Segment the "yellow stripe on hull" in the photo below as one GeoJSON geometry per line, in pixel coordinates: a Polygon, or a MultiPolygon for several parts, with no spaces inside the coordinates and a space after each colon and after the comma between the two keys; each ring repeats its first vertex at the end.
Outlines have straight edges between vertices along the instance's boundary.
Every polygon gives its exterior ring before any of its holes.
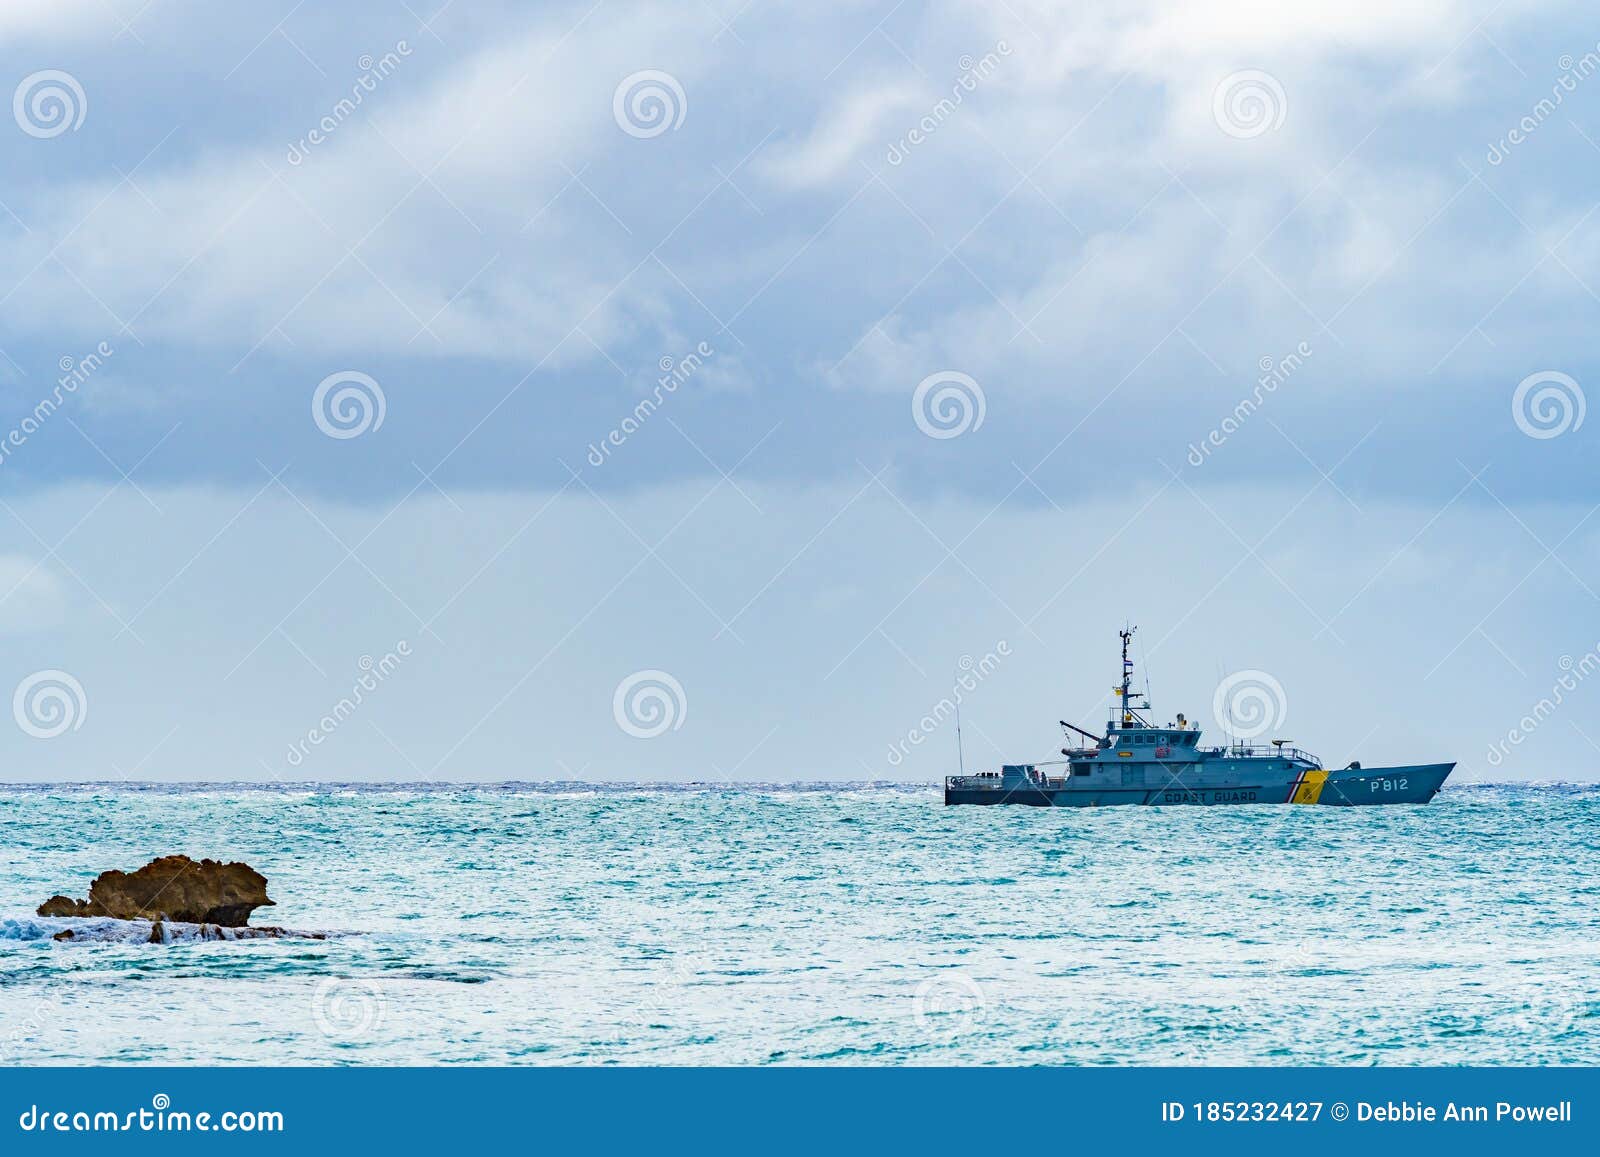
{"type": "Polygon", "coordinates": [[[1318,804],[1329,773],[1325,770],[1311,770],[1303,774],[1290,801],[1295,804],[1318,804]]]}

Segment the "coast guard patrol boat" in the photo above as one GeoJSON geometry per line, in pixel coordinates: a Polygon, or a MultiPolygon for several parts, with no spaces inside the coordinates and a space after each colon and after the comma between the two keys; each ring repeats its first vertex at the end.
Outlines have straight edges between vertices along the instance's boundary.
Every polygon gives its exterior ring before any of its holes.
{"type": "Polygon", "coordinates": [[[1000,771],[947,777],[944,804],[1010,804],[1052,806],[1284,804],[1364,805],[1429,803],[1455,766],[1455,762],[1363,769],[1358,762],[1338,770],[1325,770],[1320,759],[1279,738],[1266,745],[1199,746],[1200,731],[1181,714],[1164,727],[1150,723],[1148,694],[1134,702],[1129,644],[1136,627],[1121,631],[1123,671],[1104,737],[1062,721],[1062,727],[1094,744],[1062,748],[1063,763],[1003,766],[1000,771]]]}

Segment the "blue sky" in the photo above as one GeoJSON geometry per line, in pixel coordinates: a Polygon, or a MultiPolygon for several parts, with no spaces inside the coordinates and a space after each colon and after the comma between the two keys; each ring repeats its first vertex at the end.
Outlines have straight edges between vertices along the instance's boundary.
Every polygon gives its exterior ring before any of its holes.
{"type": "Polygon", "coordinates": [[[974,763],[1048,756],[1057,718],[1102,718],[1122,622],[1140,622],[1159,708],[1213,722],[1212,692],[1230,672],[1266,671],[1281,690],[1275,729],[1339,762],[1458,758],[1464,777],[1591,778],[1600,752],[1586,657],[1600,644],[1593,425],[1583,420],[1600,308],[1600,30],[1577,3],[1474,3],[848,3],[778,10],[735,4],[257,4],[247,15],[186,3],[10,3],[0,15],[0,60],[15,100],[0,139],[0,619],[8,687],[65,685],[65,730],[16,708],[7,778],[932,778],[950,769],[955,738],[933,712],[965,657],[1007,652],[963,705],[974,763]],[[661,735],[616,705],[636,674],[669,712],[661,735]],[[402,640],[408,652],[330,729],[323,718],[402,640]]]}

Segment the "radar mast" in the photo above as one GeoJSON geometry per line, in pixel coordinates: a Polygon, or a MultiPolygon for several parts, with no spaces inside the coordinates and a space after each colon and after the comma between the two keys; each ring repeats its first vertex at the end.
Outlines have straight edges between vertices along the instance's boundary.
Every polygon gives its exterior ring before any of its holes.
{"type": "Polygon", "coordinates": [[[1131,698],[1131,686],[1134,665],[1129,653],[1131,641],[1137,630],[1137,626],[1130,626],[1118,632],[1121,642],[1122,671],[1120,686],[1113,691],[1120,699],[1120,709],[1113,705],[1112,718],[1113,730],[1117,727],[1117,719],[1120,714],[1120,727],[1150,726],[1137,712],[1150,709],[1148,693],[1143,698],[1142,703],[1135,705],[1131,698]]]}

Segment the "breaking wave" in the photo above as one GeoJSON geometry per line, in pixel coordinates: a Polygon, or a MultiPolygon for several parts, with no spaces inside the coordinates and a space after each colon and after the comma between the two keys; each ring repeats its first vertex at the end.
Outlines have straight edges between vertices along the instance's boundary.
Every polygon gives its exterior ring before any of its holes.
{"type": "Polygon", "coordinates": [[[0,917],[0,940],[112,944],[158,943],[169,944],[209,941],[233,941],[267,939],[327,939],[332,933],[317,931],[302,931],[264,926],[227,927],[222,925],[161,921],[159,936],[153,937],[154,922],[140,919],[126,920],[103,917],[0,917]]]}

